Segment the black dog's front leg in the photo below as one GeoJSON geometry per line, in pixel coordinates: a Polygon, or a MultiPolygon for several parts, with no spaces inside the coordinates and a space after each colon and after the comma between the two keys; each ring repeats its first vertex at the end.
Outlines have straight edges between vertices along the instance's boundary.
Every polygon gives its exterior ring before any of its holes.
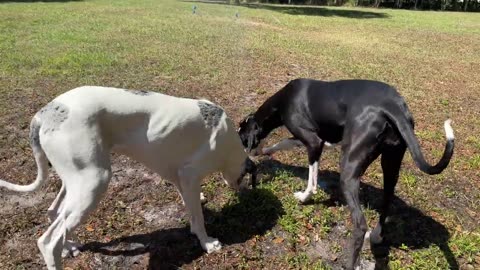
{"type": "Polygon", "coordinates": [[[304,203],[310,199],[312,195],[317,193],[318,171],[319,166],[318,164],[320,157],[322,153],[325,142],[320,139],[317,134],[309,130],[298,129],[295,135],[307,148],[309,163],[309,171],[308,184],[306,190],[303,192],[297,192],[293,195],[301,202],[304,203]]]}

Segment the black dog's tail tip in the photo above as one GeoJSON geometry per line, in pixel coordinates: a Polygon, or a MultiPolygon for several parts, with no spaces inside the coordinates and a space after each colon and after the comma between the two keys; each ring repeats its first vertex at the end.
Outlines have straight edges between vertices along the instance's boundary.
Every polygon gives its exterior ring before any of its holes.
{"type": "Polygon", "coordinates": [[[447,140],[448,141],[454,141],[455,137],[454,136],[453,127],[452,129],[451,124],[454,122],[450,119],[447,119],[444,123],[444,127],[447,140]]]}

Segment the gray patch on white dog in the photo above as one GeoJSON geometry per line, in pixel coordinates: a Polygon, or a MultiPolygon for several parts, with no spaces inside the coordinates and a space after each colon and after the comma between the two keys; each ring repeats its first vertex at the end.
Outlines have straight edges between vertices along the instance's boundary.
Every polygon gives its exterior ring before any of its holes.
{"type": "Polygon", "coordinates": [[[60,126],[68,117],[69,109],[64,105],[57,102],[53,101],[49,103],[39,111],[39,115],[41,120],[42,129],[44,130],[44,134],[58,130],[60,126]]]}
{"type": "Polygon", "coordinates": [[[29,133],[30,144],[35,147],[39,147],[40,146],[39,133],[40,127],[40,123],[35,119],[33,120],[32,121],[30,127],[30,135],[29,133]]]}
{"type": "Polygon", "coordinates": [[[220,120],[220,119],[224,112],[223,109],[218,106],[217,105],[202,101],[199,101],[198,104],[200,111],[205,122],[207,126],[208,127],[212,128],[217,126],[220,120]]]}
{"type": "Polygon", "coordinates": [[[139,90],[123,89],[126,91],[131,93],[135,95],[146,96],[154,94],[154,92],[143,90],[139,90]]]}

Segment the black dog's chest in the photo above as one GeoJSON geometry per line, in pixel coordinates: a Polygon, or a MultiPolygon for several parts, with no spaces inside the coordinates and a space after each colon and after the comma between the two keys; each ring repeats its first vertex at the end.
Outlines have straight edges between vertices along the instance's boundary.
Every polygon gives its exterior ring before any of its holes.
{"type": "Polygon", "coordinates": [[[317,131],[316,131],[318,135],[321,139],[330,143],[337,143],[341,141],[343,136],[343,130],[344,130],[343,126],[336,125],[334,124],[333,124],[326,123],[318,125],[317,131]]]}

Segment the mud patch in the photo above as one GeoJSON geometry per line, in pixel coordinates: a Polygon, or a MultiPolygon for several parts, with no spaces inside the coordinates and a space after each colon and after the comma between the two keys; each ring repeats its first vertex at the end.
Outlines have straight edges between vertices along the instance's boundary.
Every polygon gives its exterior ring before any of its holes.
{"type": "Polygon", "coordinates": [[[144,211],[143,210],[141,214],[146,221],[149,226],[156,227],[168,228],[180,225],[182,219],[185,219],[186,215],[182,208],[180,204],[173,202],[159,208],[152,208],[144,211]]]}
{"type": "Polygon", "coordinates": [[[53,199],[57,194],[52,192],[45,194],[41,192],[32,194],[23,194],[19,195],[15,194],[7,195],[2,196],[2,204],[0,204],[0,215],[14,212],[19,210],[25,208],[33,207],[39,204],[45,200],[49,200],[53,199]]]}

